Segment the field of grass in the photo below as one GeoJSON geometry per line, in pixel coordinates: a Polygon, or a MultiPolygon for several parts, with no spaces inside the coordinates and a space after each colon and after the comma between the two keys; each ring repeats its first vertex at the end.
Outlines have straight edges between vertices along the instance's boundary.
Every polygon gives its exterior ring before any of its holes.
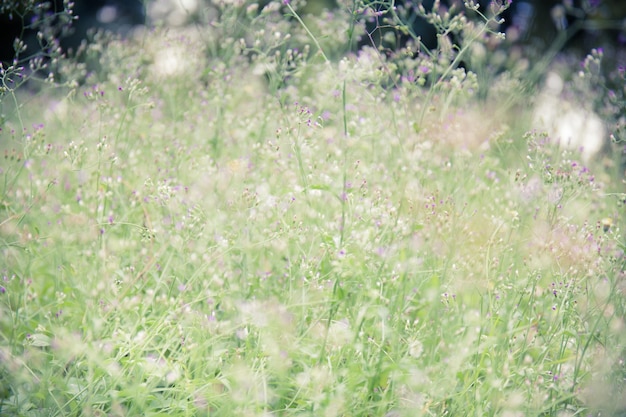
{"type": "MultiPolygon", "coordinates": [[[[199,54],[198,39],[155,31],[141,43],[111,41],[99,60],[100,72],[85,75],[83,83],[6,93],[2,98],[0,189],[0,416],[612,416],[626,413],[626,333],[622,178],[604,155],[584,163],[579,151],[559,148],[550,137],[529,125],[528,107],[508,100],[517,85],[503,75],[492,80],[495,93],[483,102],[472,97],[475,80],[464,72],[443,73],[440,85],[385,81],[392,64],[372,49],[326,61],[316,47],[332,48],[301,30],[306,50],[282,50],[282,60],[264,53],[251,60],[233,40],[220,42],[221,52],[199,54]],[[160,73],[151,51],[168,46],[180,48],[191,64],[160,73]]],[[[262,36],[286,46],[285,32],[262,36]]]]}

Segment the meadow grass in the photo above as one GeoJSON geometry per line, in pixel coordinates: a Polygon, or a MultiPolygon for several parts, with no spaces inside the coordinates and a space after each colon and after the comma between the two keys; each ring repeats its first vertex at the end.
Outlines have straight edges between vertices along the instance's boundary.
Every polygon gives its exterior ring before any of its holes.
{"type": "MultiPolygon", "coordinates": [[[[12,92],[3,100],[1,187],[0,414],[8,416],[458,416],[617,415],[625,411],[625,292],[622,181],[599,157],[583,164],[580,151],[559,148],[551,137],[531,127],[523,107],[499,113],[508,96],[476,102],[471,97],[472,76],[446,66],[430,89],[406,80],[389,82],[388,71],[398,66],[373,49],[333,59],[316,52],[330,48],[315,21],[299,21],[301,32],[258,31],[252,49],[275,45],[250,58],[235,38],[212,43],[224,50],[200,49],[206,40],[155,30],[140,43],[111,41],[99,59],[100,72],[85,75],[83,84],[38,92],[12,92]],[[193,63],[164,74],[152,65],[154,48],[180,47],[193,63]],[[307,46],[299,50],[287,48],[286,32],[307,46]]],[[[518,85],[502,76],[501,93],[518,85]]]]}

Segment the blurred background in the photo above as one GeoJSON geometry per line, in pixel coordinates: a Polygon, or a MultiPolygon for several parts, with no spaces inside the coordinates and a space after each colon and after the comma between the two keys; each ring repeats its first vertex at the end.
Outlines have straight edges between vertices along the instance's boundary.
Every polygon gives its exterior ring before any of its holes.
{"type": "MultiPolygon", "coordinates": [[[[40,1],[3,0],[0,9],[0,59],[6,67],[16,56],[15,39],[23,39],[27,49],[17,54],[19,60],[26,60],[60,46],[65,51],[77,50],[82,41],[91,38],[95,30],[107,30],[126,36],[141,25],[179,27],[190,25],[208,25],[224,5],[223,1],[216,2],[205,0],[75,0],[71,9],[64,0],[40,1]],[[38,37],[37,32],[42,28],[48,33],[44,38],[38,37]],[[59,39],[58,45],[53,39],[59,39]]],[[[503,15],[504,21],[499,29],[508,35],[503,47],[523,50],[516,52],[531,58],[539,56],[550,47],[582,56],[594,48],[603,48],[605,55],[616,65],[625,65],[624,51],[626,44],[626,0],[513,0],[503,15]]],[[[461,0],[433,1],[397,0],[368,2],[372,10],[385,11],[392,7],[400,11],[407,24],[428,48],[437,47],[436,29],[416,13],[419,2],[428,11],[436,7],[442,12],[450,10],[467,13],[461,0]]],[[[373,43],[378,47],[396,49],[405,45],[410,36],[382,22],[384,16],[370,16],[366,27],[371,36],[360,41],[357,47],[373,43]],[[388,36],[395,31],[397,36],[388,36]]],[[[353,3],[339,4],[333,0],[310,0],[298,7],[303,15],[321,13],[324,9],[331,10],[341,7],[349,7],[353,3]]],[[[488,15],[491,1],[481,0],[479,9],[488,15]]],[[[254,2],[239,1],[229,2],[230,7],[246,7],[254,2]]],[[[259,11],[269,2],[263,1],[259,5],[259,11]]]]}
{"type": "MultiPolygon", "coordinates": [[[[264,0],[260,2],[245,0],[80,0],[68,1],[0,0],[0,91],[20,86],[23,80],[35,78],[80,84],[89,76],[106,77],[100,57],[108,39],[134,37],[156,49],[151,62],[146,62],[144,71],[157,71],[167,77],[178,77],[200,65],[188,50],[158,39],[152,28],[164,28],[182,39],[194,39],[194,47],[201,53],[228,66],[243,61],[229,61],[228,55],[242,53],[245,58],[264,53],[271,58],[272,54],[296,50],[311,39],[306,35],[298,41],[260,51],[254,46],[255,39],[243,39],[256,21],[255,30],[268,28],[262,19],[254,19],[263,13],[273,13],[283,33],[303,33],[300,22],[292,17],[285,1],[298,13],[328,50],[328,56],[334,59],[372,47],[394,62],[399,73],[410,72],[411,68],[400,66],[406,63],[406,57],[435,56],[448,45],[462,45],[463,30],[449,31],[442,37],[425,16],[430,12],[443,16],[462,14],[468,19],[483,22],[497,13],[503,18],[490,26],[491,31],[463,56],[458,65],[477,74],[479,99],[487,101],[494,82],[500,74],[508,74],[526,83],[518,99],[535,108],[535,118],[555,136],[572,143],[585,143],[586,148],[605,149],[609,144],[618,144],[626,167],[626,118],[623,110],[626,100],[626,0],[493,0],[467,1],[478,6],[478,11],[471,11],[463,0],[264,0]],[[344,33],[350,25],[336,27],[338,20],[329,18],[338,11],[347,19],[354,18],[356,37],[347,37],[344,33]],[[80,71],[64,70],[64,65],[55,65],[69,56],[82,64],[80,71]],[[214,30],[215,36],[204,37],[205,29],[214,30]],[[494,36],[496,32],[505,33],[504,40],[494,36]],[[595,137],[593,147],[586,143],[590,137],[595,137]]],[[[254,67],[253,72],[264,77],[268,88],[282,88],[290,70],[279,76],[271,74],[273,62],[254,67]]],[[[273,26],[263,36],[272,43],[273,26]]],[[[515,96],[518,92],[507,90],[504,95],[515,96]]]]}

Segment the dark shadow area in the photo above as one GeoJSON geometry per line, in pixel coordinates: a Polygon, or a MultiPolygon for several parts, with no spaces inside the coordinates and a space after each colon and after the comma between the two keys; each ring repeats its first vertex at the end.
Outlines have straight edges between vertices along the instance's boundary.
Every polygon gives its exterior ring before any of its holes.
{"type": "Polygon", "coordinates": [[[89,34],[98,30],[107,30],[124,35],[134,27],[145,23],[146,16],[142,0],[76,0],[70,8],[61,0],[28,3],[17,1],[4,2],[0,9],[0,61],[6,67],[15,61],[22,64],[37,57],[50,57],[76,50],[89,34]],[[21,40],[26,48],[20,48],[16,41],[21,40]]]}

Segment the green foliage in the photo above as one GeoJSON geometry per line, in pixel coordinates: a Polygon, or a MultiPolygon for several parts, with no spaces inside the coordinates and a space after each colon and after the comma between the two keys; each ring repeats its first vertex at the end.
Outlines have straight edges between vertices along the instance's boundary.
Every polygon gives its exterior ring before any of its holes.
{"type": "MultiPolygon", "coordinates": [[[[512,121],[495,110],[509,98],[493,96],[493,103],[473,107],[472,76],[458,71],[455,55],[431,64],[436,76],[423,83],[406,81],[412,58],[387,58],[372,48],[338,58],[318,31],[322,21],[300,17],[297,5],[272,4],[267,22],[278,22],[276,31],[235,30],[251,38],[210,45],[205,39],[229,39],[233,21],[262,26],[259,14],[222,7],[229,20],[196,36],[157,30],[133,43],[113,40],[98,58],[104,71],[75,84],[34,94],[17,91],[0,136],[4,154],[0,175],[0,245],[4,262],[0,268],[0,414],[9,416],[236,415],[380,416],[612,414],[624,409],[624,280],[623,197],[620,183],[598,159],[585,164],[579,151],[566,149],[526,124],[522,109],[512,121]],[[194,66],[168,66],[158,52],[180,50],[194,66]],[[289,31],[283,29],[284,13],[298,24],[289,31]]],[[[349,4],[324,24],[359,31],[355,4],[349,4]]],[[[491,85],[505,91],[520,84],[513,74],[491,85]]],[[[343,34],[334,42],[334,52],[350,45],[351,37],[343,34]]]]}

